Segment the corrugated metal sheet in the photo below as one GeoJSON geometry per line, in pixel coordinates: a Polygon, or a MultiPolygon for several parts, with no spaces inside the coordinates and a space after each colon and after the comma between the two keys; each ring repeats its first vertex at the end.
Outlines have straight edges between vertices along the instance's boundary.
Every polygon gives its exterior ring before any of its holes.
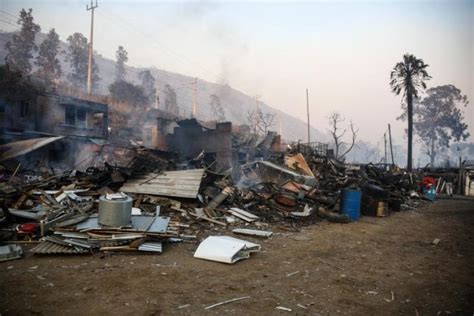
{"type": "Polygon", "coordinates": [[[120,191],[131,193],[149,194],[154,195],[189,198],[196,198],[200,187],[201,182],[205,169],[191,169],[193,170],[171,171],[167,171],[162,174],[158,174],[152,173],[136,179],[127,181],[120,191]]]}
{"type": "Polygon", "coordinates": [[[60,136],[56,137],[51,137],[37,138],[8,143],[0,146],[0,161],[11,159],[16,157],[30,152],[60,139],[64,138],[64,136],[60,136]]]}
{"type": "Polygon", "coordinates": [[[138,250],[141,251],[154,252],[161,253],[162,251],[162,243],[160,242],[146,242],[139,246],[138,250]]]}
{"type": "Polygon", "coordinates": [[[74,247],[66,246],[55,243],[48,241],[44,241],[32,249],[30,251],[36,254],[76,254],[90,252],[87,249],[79,247],[74,247]]]}

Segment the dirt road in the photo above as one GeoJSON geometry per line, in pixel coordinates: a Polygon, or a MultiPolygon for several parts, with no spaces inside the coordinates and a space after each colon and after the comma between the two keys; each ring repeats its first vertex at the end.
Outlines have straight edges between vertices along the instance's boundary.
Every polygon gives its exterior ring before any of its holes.
{"type": "Polygon", "coordinates": [[[263,251],[232,266],[192,258],[196,244],[180,244],[168,246],[160,256],[129,254],[39,257],[28,254],[21,260],[0,263],[0,315],[42,314],[47,315],[167,315],[171,314],[196,315],[206,314],[261,315],[295,314],[300,315],[472,315],[474,311],[474,249],[473,244],[474,200],[457,199],[438,201],[419,210],[397,213],[387,218],[364,218],[357,223],[345,224],[322,223],[303,228],[300,232],[290,233],[281,231],[269,240],[248,239],[262,243],[263,251]],[[206,306],[226,300],[246,296],[251,298],[206,310],[206,306]],[[441,239],[437,245],[431,244],[435,238],[441,239]],[[292,310],[278,310],[278,306],[292,310]]]}

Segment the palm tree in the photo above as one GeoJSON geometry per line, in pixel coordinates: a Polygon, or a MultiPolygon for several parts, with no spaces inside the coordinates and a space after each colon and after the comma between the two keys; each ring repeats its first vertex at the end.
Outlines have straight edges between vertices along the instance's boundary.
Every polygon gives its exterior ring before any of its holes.
{"type": "Polygon", "coordinates": [[[390,75],[390,85],[393,93],[399,95],[403,90],[403,96],[406,97],[408,124],[408,147],[407,168],[408,172],[412,170],[412,150],[413,128],[413,97],[418,98],[418,88],[426,89],[426,85],[424,81],[431,79],[426,70],[429,64],[425,64],[423,60],[417,58],[413,55],[407,53],[403,57],[403,61],[396,64],[390,75]]]}

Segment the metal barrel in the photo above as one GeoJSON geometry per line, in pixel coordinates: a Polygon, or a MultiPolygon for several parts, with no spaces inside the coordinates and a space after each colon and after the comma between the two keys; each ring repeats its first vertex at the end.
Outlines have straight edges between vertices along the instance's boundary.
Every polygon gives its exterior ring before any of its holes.
{"type": "Polygon", "coordinates": [[[360,216],[361,194],[361,190],[347,189],[343,189],[342,192],[340,206],[342,207],[340,208],[342,213],[347,215],[352,221],[358,220],[360,216]]]}
{"type": "Polygon", "coordinates": [[[111,200],[106,198],[104,195],[99,198],[99,223],[103,225],[116,227],[123,226],[127,226],[131,224],[131,216],[133,199],[128,196],[124,195],[124,199],[115,199],[111,200]]]}

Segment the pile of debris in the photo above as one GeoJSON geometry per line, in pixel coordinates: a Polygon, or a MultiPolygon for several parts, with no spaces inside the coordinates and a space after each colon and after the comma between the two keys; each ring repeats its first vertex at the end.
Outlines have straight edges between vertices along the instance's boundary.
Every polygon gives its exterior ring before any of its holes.
{"type": "MultiPolygon", "coordinates": [[[[18,167],[12,170],[2,169],[0,187],[1,215],[1,240],[18,241],[27,240],[40,241],[31,251],[36,254],[75,254],[102,251],[138,251],[162,253],[163,244],[202,240],[212,234],[225,234],[229,229],[235,234],[267,238],[272,236],[272,228],[291,230],[323,220],[345,223],[358,219],[343,209],[344,192],[348,190],[359,192],[360,196],[356,209],[364,215],[387,216],[390,212],[413,207],[420,202],[420,176],[397,169],[382,169],[374,165],[349,165],[329,157],[318,148],[298,146],[289,146],[288,151],[265,160],[258,160],[241,165],[237,177],[235,171],[221,172],[202,162],[203,154],[189,162],[179,162],[176,156],[166,153],[143,151],[123,167],[106,164],[101,168],[90,167],[84,172],[74,170],[55,175],[20,172],[18,167]],[[191,166],[198,169],[183,169],[191,166]]],[[[208,249],[232,248],[230,255],[215,261],[232,263],[260,249],[259,245],[230,237],[212,236],[201,243],[194,257],[214,260],[208,249]]]]}

